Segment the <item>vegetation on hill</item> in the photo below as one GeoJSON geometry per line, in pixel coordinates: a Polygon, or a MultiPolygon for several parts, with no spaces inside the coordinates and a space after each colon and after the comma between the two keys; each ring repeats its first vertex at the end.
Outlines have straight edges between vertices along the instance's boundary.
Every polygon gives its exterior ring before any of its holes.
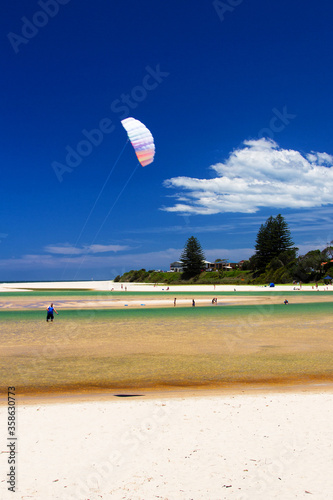
{"type": "Polygon", "coordinates": [[[183,283],[194,284],[248,284],[252,282],[252,274],[250,271],[234,270],[230,271],[208,272],[202,272],[190,279],[184,280],[182,277],[182,273],[176,272],[148,271],[142,269],[138,271],[132,270],[126,273],[121,276],[117,276],[114,280],[116,282],[128,282],[178,284],[185,284],[183,283]]]}
{"type": "MultiPolygon", "coordinates": [[[[188,239],[180,259],[183,264],[183,272],[165,272],[142,269],[138,271],[133,270],[126,273],[122,276],[117,276],[114,281],[177,284],[186,283],[209,284],[245,284],[290,283],[294,282],[313,283],[323,279],[328,275],[333,277],[333,241],[323,250],[312,250],[304,255],[298,256],[298,248],[294,247],[289,228],[284,218],[280,214],[276,217],[269,217],[265,223],[260,226],[255,243],[255,254],[248,260],[244,262],[241,268],[231,270],[203,271],[204,265],[204,254],[198,241],[194,236],[188,239]]],[[[222,259],[216,259],[215,263],[222,262],[222,259]]]]}

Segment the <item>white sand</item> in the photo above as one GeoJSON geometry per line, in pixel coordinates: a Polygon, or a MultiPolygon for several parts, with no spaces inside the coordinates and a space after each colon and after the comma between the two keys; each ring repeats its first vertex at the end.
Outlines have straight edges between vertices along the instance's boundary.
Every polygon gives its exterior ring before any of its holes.
{"type": "Polygon", "coordinates": [[[87,289],[94,290],[110,290],[112,281],[82,281],[72,282],[74,281],[66,282],[34,282],[12,283],[4,283],[0,284],[0,292],[11,291],[27,291],[33,289],[37,289],[41,290],[46,289],[79,289],[83,290],[87,289]]]}
{"type": "MultiPolygon", "coordinates": [[[[125,289],[130,292],[157,292],[161,291],[180,292],[209,292],[218,291],[222,292],[238,291],[242,291],[246,292],[251,291],[258,292],[263,291],[265,292],[270,291],[273,293],[277,291],[292,291],[296,290],[303,291],[313,291],[316,289],[311,286],[302,286],[302,288],[296,285],[279,285],[272,287],[262,285],[258,286],[252,285],[187,285],[173,285],[142,283],[116,283],[111,280],[107,281],[91,281],[69,282],[46,282],[4,283],[0,284],[0,292],[25,291],[33,289],[43,290],[44,289],[90,290],[101,291],[125,291],[125,289]]],[[[324,291],[333,291],[333,285],[320,285],[317,290],[324,291]]]]}
{"type": "Polygon", "coordinates": [[[119,499],[219,500],[223,499],[252,500],[310,498],[323,500],[333,498],[333,439],[333,392],[276,393],[260,394],[164,398],[154,399],[109,397],[109,400],[22,406],[18,400],[18,417],[17,494],[6,491],[6,474],[8,470],[6,447],[6,407],[0,407],[1,436],[0,475],[0,499],[76,499],[80,500],[119,499]]]}

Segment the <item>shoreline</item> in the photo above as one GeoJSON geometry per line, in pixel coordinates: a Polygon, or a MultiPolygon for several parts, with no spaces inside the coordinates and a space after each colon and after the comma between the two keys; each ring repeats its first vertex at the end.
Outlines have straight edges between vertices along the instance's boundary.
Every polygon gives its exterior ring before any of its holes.
{"type": "MultiPolygon", "coordinates": [[[[184,398],[202,398],[236,396],[249,396],[281,394],[297,394],[301,393],[310,394],[325,393],[333,395],[333,379],[324,377],[302,379],[295,377],[281,382],[266,382],[262,381],[243,383],[239,382],[190,386],[182,386],[130,387],[121,386],[112,388],[76,389],[65,388],[61,390],[54,390],[50,389],[33,391],[16,392],[17,401],[19,405],[70,404],[77,402],[103,402],[115,401],[119,398],[138,399],[150,400],[184,398]]],[[[0,393],[0,408],[7,405],[7,393],[0,393]]]]}

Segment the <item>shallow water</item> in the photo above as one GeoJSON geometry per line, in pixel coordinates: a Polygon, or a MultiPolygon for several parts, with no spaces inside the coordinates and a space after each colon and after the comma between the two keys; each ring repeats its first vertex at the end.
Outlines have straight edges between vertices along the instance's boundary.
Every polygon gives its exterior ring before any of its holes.
{"type": "MultiPolygon", "coordinates": [[[[333,314],[333,302],[318,302],[296,303],[285,306],[283,303],[279,304],[232,305],[230,308],[227,300],[215,306],[197,307],[186,306],[188,307],[145,307],[144,302],[138,308],[91,309],[65,309],[61,311],[61,302],[57,302],[57,309],[59,309],[60,315],[56,317],[56,321],[60,321],[94,319],[109,319],[109,320],[121,318],[132,319],[163,317],[184,317],[189,318],[203,316],[208,318],[229,316],[234,317],[255,314],[259,314],[264,316],[271,315],[279,315],[292,316],[295,314],[309,315],[310,314],[333,314]]],[[[21,321],[42,319],[46,314],[44,310],[46,302],[45,301],[40,304],[40,309],[29,309],[27,305],[24,310],[4,309],[0,310],[0,321],[10,320],[21,321]]]]}
{"type": "Polygon", "coordinates": [[[22,393],[32,391],[89,390],[95,388],[130,388],[216,385],[245,382],[250,383],[301,380],[333,380],[333,311],[330,303],[309,304],[205,307],[198,308],[186,307],[98,310],[63,310],[53,323],[45,323],[45,311],[0,311],[1,342],[0,378],[3,391],[8,386],[17,386],[22,393]]]}

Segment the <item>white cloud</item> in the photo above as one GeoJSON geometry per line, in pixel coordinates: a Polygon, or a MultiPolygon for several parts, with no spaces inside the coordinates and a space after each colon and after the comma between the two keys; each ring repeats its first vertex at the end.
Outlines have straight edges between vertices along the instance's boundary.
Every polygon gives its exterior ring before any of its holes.
{"type": "Polygon", "coordinates": [[[176,195],[178,203],[170,207],[163,207],[163,210],[183,214],[214,214],[228,212],[254,213],[262,207],[283,208],[304,208],[317,207],[333,203],[333,156],[326,153],[313,152],[304,157],[299,151],[282,149],[272,140],[263,138],[258,140],[244,141],[244,146],[233,151],[225,162],[216,164],[210,167],[215,173],[216,177],[211,179],[204,179],[185,177],[176,177],[164,181],[164,185],[169,188],[175,188],[181,191],[176,195]]]}
{"type": "Polygon", "coordinates": [[[101,245],[95,244],[87,247],[83,247],[88,249],[88,253],[96,253],[113,252],[115,253],[121,251],[127,250],[131,247],[129,247],[125,245],[101,245]]]}
{"type": "Polygon", "coordinates": [[[313,152],[309,154],[308,153],[307,158],[310,163],[317,163],[318,165],[331,166],[333,163],[333,156],[326,153],[321,153],[313,152]]]}
{"type": "Polygon", "coordinates": [[[110,252],[117,252],[129,249],[129,247],[124,245],[96,245],[98,244],[90,245],[86,245],[81,248],[73,246],[69,244],[58,244],[54,245],[49,245],[44,248],[45,251],[52,254],[69,255],[77,255],[90,254],[110,252]]]}

